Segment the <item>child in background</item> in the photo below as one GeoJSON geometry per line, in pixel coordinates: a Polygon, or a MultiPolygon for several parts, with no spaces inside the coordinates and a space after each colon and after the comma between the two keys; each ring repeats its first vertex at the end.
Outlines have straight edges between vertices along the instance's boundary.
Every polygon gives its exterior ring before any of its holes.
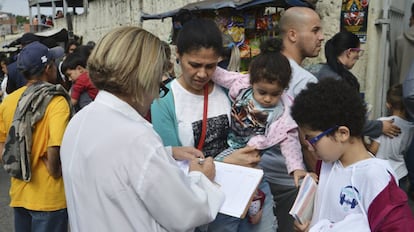
{"type": "Polygon", "coordinates": [[[394,124],[400,128],[402,133],[398,136],[393,138],[383,135],[376,138],[371,138],[371,143],[367,145],[369,150],[379,158],[388,160],[395,172],[399,181],[399,186],[405,190],[407,190],[408,179],[407,175],[408,173],[404,158],[405,159],[407,152],[414,135],[414,123],[408,121],[406,112],[402,97],[402,84],[394,85],[387,91],[386,106],[392,116],[379,118],[378,120],[393,120],[394,124]]]}
{"type": "MultiPolygon", "coordinates": [[[[296,186],[298,186],[299,179],[306,176],[298,134],[298,126],[290,115],[290,107],[293,101],[283,92],[287,88],[291,78],[291,70],[288,59],[280,53],[282,42],[278,39],[271,39],[264,42],[260,47],[261,53],[252,60],[249,70],[250,74],[250,81],[247,75],[240,78],[240,74],[234,75],[228,73],[224,74],[218,69],[212,79],[215,83],[229,89],[229,94],[233,102],[231,112],[231,126],[227,140],[229,148],[225,150],[216,156],[215,160],[222,160],[229,154],[235,150],[247,146],[245,145],[253,146],[260,150],[264,150],[272,147],[278,144],[286,161],[288,173],[294,175],[296,186]]],[[[260,211],[264,196],[259,190],[249,210],[249,214],[251,223],[257,223],[260,219],[260,211]]]]}
{"type": "Polygon", "coordinates": [[[76,111],[78,111],[95,99],[98,92],[98,90],[93,84],[90,79],[86,66],[87,57],[76,52],[68,55],[63,62],[62,67],[62,72],[72,81],[71,94],[70,92],[72,104],[75,106],[76,111]]]}
{"type": "Polygon", "coordinates": [[[387,161],[375,158],[366,150],[362,136],[362,129],[365,122],[366,109],[358,93],[345,82],[331,79],[325,79],[316,84],[308,84],[308,88],[302,91],[295,99],[291,109],[293,118],[297,122],[304,137],[308,144],[307,149],[314,151],[319,158],[323,161],[320,172],[318,189],[315,198],[313,216],[312,220],[301,225],[296,220],[295,225],[297,231],[312,231],[356,231],[411,231],[414,226],[414,220],[407,201],[407,197],[403,190],[398,187],[396,175],[387,161]]]}

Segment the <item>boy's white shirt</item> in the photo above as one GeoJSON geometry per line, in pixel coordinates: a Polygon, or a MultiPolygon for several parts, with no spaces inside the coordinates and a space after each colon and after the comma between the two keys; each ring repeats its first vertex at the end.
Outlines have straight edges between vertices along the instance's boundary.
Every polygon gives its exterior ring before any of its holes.
{"type": "Polygon", "coordinates": [[[376,158],[370,158],[359,161],[347,167],[343,167],[340,161],[330,163],[322,162],[321,172],[320,174],[318,188],[315,200],[315,206],[311,226],[315,226],[319,222],[326,219],[333,223],[343,221],[348,214],[367,214],[369,206],[377,196],[388,184],[391,178],[395,178],[395,174],[387,161],[376,158]]]}
{"type": "Polygon", "coordinates": [[[309,232],[347,232],[351,231],[364,232],[369,232],[371,231],[368,222],[363,214],[348,214],[342,221],[335,223],[333,223],[326,219],[320,221],[309,230],[309,232]]]}

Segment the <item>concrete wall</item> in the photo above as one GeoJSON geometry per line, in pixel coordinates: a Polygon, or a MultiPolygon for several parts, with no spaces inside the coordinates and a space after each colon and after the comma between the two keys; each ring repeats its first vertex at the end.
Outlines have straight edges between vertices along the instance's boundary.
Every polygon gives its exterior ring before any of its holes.
{"type": "MultiPolygon", "coordinates": [[[[97,41],[110,30],[119,26],[131,25],[140,26],[155,34],[164,40],[168,40],[171,29],[171,19],[167,19],[162,22],[161,20],[152,20],[141,22],[140,19],[143,12],[151,14],[163,12],[179,8],[193,1],[187,0],[176,0],[172,1],[166,0],[118,0],[114,1],[100,0],[89,2],[89,7],[88,12],[77,16],[73,17],[73,29],[75,34],[82,36],[84,42],[91,40],[97,41]]],[[[66,19],[57,19],[56,26],[59,27],[66,27],[66,19]]]]}
{"type": "MultiPolygon", "coordinates": [[[[351,71],[358,79],[361,86],[361,91],[365,93],[366,100],[370,105],[375,105],[376,101],[375,96],[375,90],[377,89],[375,77],[378,75],[376,68],[377,67],[378,47],[380,33],[374,22],[378,18],[382,8],[382,0],[370,1],[368,17],[368,31],[367,42],[360,45],[365,50],[364,54],[355,65],[351,71]]],[[[316,11],[320,14],[322,21],[322,25],[325,37],[324,46],[325,42],[340,30],[340,17],[342,1],[324,0],[318,0],[316,11]]],[[[313,63],[326,62],[323,47],[317,58],[306,59],[303,65],[309,65],[313,63]]],[[[371,117],[376,117],[380,114],[373,112],[371,117]]]]}
{"type": "MultiPolygon", "coordinates": [[[[97,41],[106,33],[114,27],[125,25],[132,25],[141,26],[151,32],[158,36],[163,40],[169,40],[172,25],[170,17],[164,20],[148,20],[140,22],[142,12],[152,14],[161,13],[182,7],[186,4],[197,1],[185,0],[176,0],[172,1],[168,0],[118,0],[114,1],[100,0],[90,2],[88,13],[74,17],[73,24],[75,34],[83,36],[83,42],[91,40],[97,41]]],[[[379,57],[385,55],[380,42],[382,27],[375,25],[376,20],[382,17],[382,13],[383,3],[390,0],[376,0],[369,3],[368,28],[367,42],[361,46],[365,50],[365,54],[359,60],[351,71],[356,75],[361,85],[361,91],[365,92],[367,102],[376,108],[380,107],[382,103],[380,97],[376,94],[389,86],[382,83],[381,74],[379,70],[382,65],[379,57]]],[[[334,0],[318,0],[317,5],[317,12],[321,15],[323,28],[326,40],[332,37],[335,33],[339,31],[341,5],[342,1],[334,0]]],[[[304,65],[321,62],[325,62],[324,53],[323,49],[318,58],[306,59],[304,65]]],[[[371,117],[378,117],[382,113],[380,109],[374,109],[371,117]]],[[[66,23],[64,19],[59,19],[56,26],[66,27],[66,23]]],[[[409,2],[405,5],[411,4],[412,0],[403,0],[409,2]]]]}
{"type": "MultiPolygon", "coordinates": [[[[131,25],[139,25],[140,21],[140,13],[141,1],[127,0],[108,1],[104,0],[90,1],[88,12],[77,16],[73,17],[73,29],[75,34],[83,37],[84,42],[91,40],[97,41],[110,30],[118,26],[131,25]]],[[[57,26],[66,27],[66,18],[57,19],[57,26]]]]}
{"type": "Polygon", "coordinates": [[[367,42],[364,46],[365,51],[365,60],[358,61],[356,69],[362,70],[358,73],[361,85],[361,88],[365,93],[367,103],[373,107],[372,113],[370,115],[372,119],[381,116],[383,108],[381,107],[385,106],[385,101],[383,104],[382,94],[383,88],[388,89],[388,84],[381,82],[382,75],[382,70],[379,69],[383,65],[380,57],[384,57],[384,48],[380,47],[381,42],[382,26],[375,26],[375,20],[381,18],[383,13],[382,9],[383,7],[383,1],[370,1],[368,21],[368,32],[367,42]]]}

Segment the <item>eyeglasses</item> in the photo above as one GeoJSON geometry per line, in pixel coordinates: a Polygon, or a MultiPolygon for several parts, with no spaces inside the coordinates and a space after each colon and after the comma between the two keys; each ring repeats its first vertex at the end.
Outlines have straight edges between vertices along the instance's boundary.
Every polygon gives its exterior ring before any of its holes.
{"type": "Polygon", "coordinates": [[[167,95],[168,91],[169,93],[169,88],[166,87],[164,83],[161,82],[160,84],[159,93],[159,97],[162,98],[167,95]]]}
{"type": "Polygon", "coordinates": [[[315,146],[318,141],[322,138],[338,128],[339,126],[336,125],[336,126],[330,128],[324,131],[318,135],[310,139],[306,139],[307,144],[308,142],[309,148],[312,148],[316,150],[315,146]]]}
{"type": "Polygon", "coordinates": [[[350,51],[354,51],[359,53],[358,54],[359,56],[363,56],[364,52],[364,50],[360,48],[349,48],[350,51]]]}

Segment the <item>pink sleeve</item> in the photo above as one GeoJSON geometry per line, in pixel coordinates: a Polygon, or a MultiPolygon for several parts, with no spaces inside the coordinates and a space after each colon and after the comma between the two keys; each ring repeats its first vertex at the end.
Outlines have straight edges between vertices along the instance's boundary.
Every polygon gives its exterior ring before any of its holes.
{"type": "Polygon", "coordinates": [[[299,134],[297,129],[296,129],[289,131],[287,134],[287,138],[281,142],[280,146],[282,155],[285,157],[287,169],[289,174],[296,170],[305,170],[303,159],[302,148],[299,139],[299,134]]]}
{"type": "Polygon", "coordinates": [[[305,170],[303,159],[302,148],[300,143],[299,136],[298,127],[296,123],[290,115],[290,107],[292,103],[291,99],[287,94],[283,94],[281,99],[284,104],[285,109],[282,116],[280,118],[273,122],[269,126],[267,130],[266,135],[258,135],[253,137],[249,140],[248,145],[253,146],[260,150],[269,148],[277,144],[280,144],[281,152],[285,158],[286,162],[286,166],[289,174],[298,169],[305,170]]]}
{"type": "Polygon", "coordinates": [[[304,165],[302,152],[299,140],[297,127],[289,131],[285,132],[281,130],[275,131],[275,133],[270,133],[267,135],[257,135],[251,138],[248,143],[249,146],[253,146],[260,150],[267,149],[277,144],[280,144],[281,152],[284,157],[285,157],[287,170],[289,175],[294,171],[299,169],[301,170],[305,170],[304,165]]]}
{"type": "Polygon", "coordinates": [[[249,76],[248,74],[240,74],[242,73],[228,71],[222,68],[218,67],[217,67],[215,72],[213,74],[212,78],[213,82],[214,82],[223,87],[229,89],[229,96],[233,99],[235,99],[239,93],[240,90],[243,89],[250,87],[249,76]]]}

